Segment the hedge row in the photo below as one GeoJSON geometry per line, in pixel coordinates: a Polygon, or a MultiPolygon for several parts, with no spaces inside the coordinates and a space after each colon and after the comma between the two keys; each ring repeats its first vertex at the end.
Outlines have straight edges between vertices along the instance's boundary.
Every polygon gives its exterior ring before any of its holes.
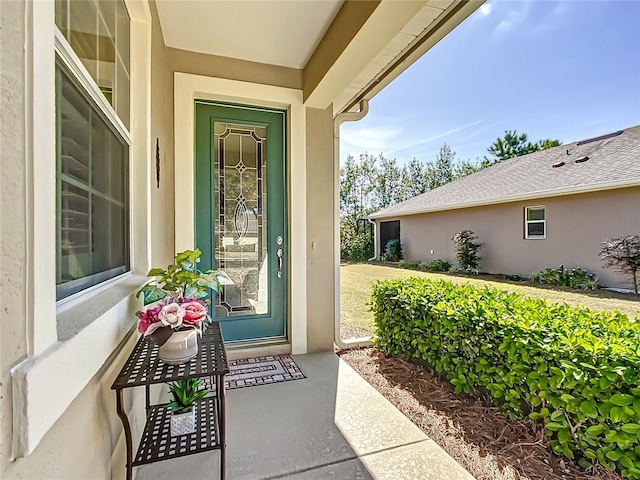
{"type": "Polygon", "coordinates": [[[611,470],[616,468],[627,478],[640,480],[640,319],[632,320],[618,312],[600,312],[553,303],[495,289],[415,278],[378,282],[374,285],[371,306],[375,316],[377,346],[387,354],[422,360],[437,374],[451,382],[458,392],[477,393],[477,389],[488,392],[494,402],[513,418],[520,419],[527,416],[542,423],[554,452],[576,459],[584,468],[596,462],[611,470]]]}

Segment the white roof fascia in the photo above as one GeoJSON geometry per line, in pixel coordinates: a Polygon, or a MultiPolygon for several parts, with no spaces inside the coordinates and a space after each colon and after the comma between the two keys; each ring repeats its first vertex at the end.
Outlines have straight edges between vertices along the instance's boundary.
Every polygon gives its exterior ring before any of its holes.
{"type": "Polygon", "coordinates": [[[498,199],[468,202],[431,208],[409,210],[396,213],[391,212],[378,215],[374,214],[367,217],[373,220],[377,220],[385,218],[391,218],[450,210],[454,210],[468,208],[508,203],[519,201],[530,200],[568,195],[585,193],[640,186],[640,179],[625,179],[612,182],[598,184],[536,192],[532,192],[521,195],[514,195],[498,199]]]}

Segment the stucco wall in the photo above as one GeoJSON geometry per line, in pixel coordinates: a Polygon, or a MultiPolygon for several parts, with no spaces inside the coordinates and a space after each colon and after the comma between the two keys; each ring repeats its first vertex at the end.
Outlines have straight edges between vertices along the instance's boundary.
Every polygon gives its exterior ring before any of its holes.
{"type": "Polygon", "coordinates": [[[402,247],[407,261],[428,261],[439,258],[451,261],[455,259],[455,248],[451,239],[455,233],[463,229],[473,230],[485,246],[481,252],[481,271],[492,273],[529,275],[546,267],[556,267],[562,263],[566,268],[579,266],[599,274],[602,285],[629,288],[630,284],[627,278],[614,270],[603,268],[599,255],[602,240],[606,238],[640,233],[640,187],[630,188],[512,203],[400,217],[402,247]],[[524,235],[524,207],[546,205],[547,235],[543,240],[525,240],[524,235]]]}
{"type": "MultiPolygon", "coordinates": [[[[115,394],[109,387],[132,349],[138,336],[133,336],[106,361],[103,367],[75,399],[64,414],[45,435],[36,449],[29,455],[11,462],[9,458],[10,448],[2,452],[2,468],[0,477],[4,479],[58,479],[62,480],[115,479],[122,479],[125,475],[125,451],[122,425],[115,412],[115,394]]],[[[125,405],[134,406],[129,411],[135,445],[143,428],[144,410],[144,389],[137,389],[133,391],[127,391],[125,397],[125,405]]],[[[8,437],[10,447],[10,423],[7,429],[3,428],[3,437],[8,437]]],[[[65,381],[64,372],[60,372],[60,377],[52,380],[61,384],[65,381]]],[[[4,397],[4,402],[11,397],[4,397]]]]}
{"type": "MultiPolygon", "coordinates": [[[[25,129],[29,121],[24,114],[28,110],[25,98],[25,19],[25,1],[1,2],[0,11],[0,66],[1,80],[0,115],[1,163],[3,174],[0,178],[2,225],[0,232],[1,249],[0,372],[0,477],[4,479],[65,479],[124,478],[124,446],[122,425],[115,412],[115,395],[110,386],[137,339],[137,335],[120,335],[116,338],[91,337],[97,344],[111,342],[116,347],[98,360],[102,365],[88,381],[30,454],[12,460],[12,443],[15,425],[12,420],[14,410],[27,408],[21,395],[13,405],[11,368],[26,358],[28,350],[27,308],[35,299],[26,297],[27,286],[26,271],[29,264],[26,233],[30,230],[28,214],[34,193],[29,191],[25,129]],[[11,212],[10,221],[6,212],[11,212]]],[[[149,261],[162,266],[173,253],[173,192],[171,180],[172,143],[168,143],[167,151],[170,155],[163,158],[165,180],[160,189],[151,192],[150,210],[144,214],[150,219],[154,239],[149,261]]],[[[152,62],[153,74],[160,79],[153,93],[155,102],[150,113],[154,119],[153,132],[149,132],[146,120],[141,118],[137,123],[149,136],[154,135],[172,142],[171,87],[161,73],[166,62],[164,49],[154,48],[152,62]]],[[[136,444],[144,415],[144,389],[125,394],[125,407],[130,410],[134,440],[136,444]]],[[[71,364],[59,369],[58,375],[47,379],[46,391],[54,400],[74,378],[76,367],[71,364]]],[[[125,298],[117,307],[118,315],[125,310],[123,322],[127,329],[134,326],[134,318],[131,313],[137,305],[125,298]]],[[[46,358],[66,348],[65,342],[59,342],[41,356],[46,358]]],[[[134,185],[139,171],[151,171],[152,158],[148,158],[148,165],[134,166],[134,185]]],[[[145,227],[135,223],[136,241],[146,240],[145,227]]],[[[86,363],[87,358],[76,357],[73,363],[80,364],[86,363]]],[[[135,137],[137,144],[144,143],[144,135],[135,137]]],[[[148,268],[144,259],[140,268],[148,268]]],[[[41,361],[38,357],[31,359],[35,363],[41,361]]],[[[160,394],[156,388],[152,396],[160,394]]],[[[133,159],[139,163],[139,156],[133,159]]]]}
{"type": "Polygon", "coordinates": [[[334,269],[334,235],[333,220],[334,196],[333,147],[333,129],[332,106],[324,110],[306,108],[306,131],[307,137],[306,152],[307,204],[307,319],[308,323],[307,338],[309,352],[333,349],[333,341],[335,308],[334,269]]]}
{"type": "Polygon", "coordinates": [[[191,73],[213,77],[257,83],[298,89],[302,88],[302,70],[298,69],[260,63],[188,51],[172,48],[167,48],[173,71],[185,73],[191,73]]]}
{"type": "Polygon", "coordinates": [[[151,133],[153,153],[153,171],[152,175],[153,183],[151,190],[151,201],[154,208],[159,213],[151,217],[152,253],[157,265],[168,265],[173,260],[175,252],[174,223],[174,209],[175,201],[174,181],[173,93],[173,75],[170,66],[168,50],[165,46],[159,21],[156,10],[155,2],[150,2],[152,16],[151,65],[151,133]],[[158,187],[156,179],[156,141],[158,142],[160,157],[160,182],[158,187]]]}
{"type": "Polygon", "coordinates": [[[9,457],[11,448],[12,416],[10,367],[26,354],[26,295],[24,282],[26,266],[26,221],[24,213],[26,209],[25,164],[25,103],[24,80],[25,5],[23,1],[0,2],[0,165],[3,173],[0,177],[0,216],[2,223],[0,234],[0,362],[0,475],[3,479],[6,471],[10,464],[9,457]],[[7,221],[10,214],[11,222],[7,221]]]}

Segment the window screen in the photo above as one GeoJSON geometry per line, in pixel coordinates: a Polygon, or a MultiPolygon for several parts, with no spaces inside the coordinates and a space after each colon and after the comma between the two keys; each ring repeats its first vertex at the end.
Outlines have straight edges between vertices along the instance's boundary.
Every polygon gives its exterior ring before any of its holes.
{"type": "Polygon", "coordinates": [[[129,146],[113,129],[62,68],[57,65],[56,72],[56,154],[57,252],[56,287],[58,300],[129,270],[129,200],[128,196],[129,146]]]}

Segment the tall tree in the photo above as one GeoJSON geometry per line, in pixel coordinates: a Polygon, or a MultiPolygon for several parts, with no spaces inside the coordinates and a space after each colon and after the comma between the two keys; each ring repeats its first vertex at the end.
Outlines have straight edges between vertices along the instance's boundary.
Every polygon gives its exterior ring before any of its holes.
{"type": "Polygon", "coordinates": [[[454,165],[453,169],[453,173],[454,179],[462,178],[463,177],[477,172],[484,168],[481,160],[478,158],[474,161],[469,159],[465,160],[458,160],[454,165]]]}
{"type": "Polygon", "coordinates": [[[425,165],[415,157],[406,164],[402,171],[402,181],[404,188],[403,194],[404,200],[421,194],[425,192],[429,189],[429,185],[427,181],[427,170],[425,165]]]}
{"type": "Polygon", "coordinates": [[[540,150],[544,150],[555,147],[560,146],[561,144],[560,140],[556,139],[550,139],[549,138],[542,140],[538,141],[538,145],[540,146],[540,150]]]}
{"type": "Polygon", "coordinates": [[[493,159],[485,157],[483,164],[487,166],[512,158],[561,145],[560,140],[547,139],[541,140],[535,143],[530,142],[527,133],[518,134],[516,130],[506,130],[504,136],[496,140],[487,150],[494,157],[493,159]]]}
{"type": "Polygon", "coordinates": [[[435,162],[429,162],[427,165],[427,182],[431,190],[454,180],[453,165],[456,154],[446,142],[440,149],[435,162]]]}
{"type": "Polygon", "coordinates": [[[365,153],[360,155],[360,157],[357,161],[353,156],[349,155],[340,170],[340,206],[341,224],[350,231],[355,231],[358,218],[364,218],[375,210],[375,206],[373,200],[373,193],[375,189],[377,168],[376,165],[376,157],[365,153]]]}
{"type": "Polygon", "coordinates": [[[374,211],[373,193],[375,189],[377,167],[376,162],[376,156],[364,153],[357,160],[352,156],[348,156],[340,170],[340,225],[341,259],[356,259],[361,260],[369,258],[372,254],[372,243],[370,238],[361,232],[358,235],[358,221],[374,211]]]}
{"type": "Polygon", "coordinates": [[[538,151],[539,149],[536,144],[529,142],[527,133],[519,134],[515,131],[507,130],[503,138],[499,138],[486,150],[500,161],[538,151]]]}
{"type": "Polygon", "coordinates": [[[340,169],[340,212],[341,218],[351,217],[357,209],[357,197],[356,193],[357,185],[359,175],[358,166],[355,159],[352,155],[348,155],[343,165],[340,169]]]}
{"type": "Polygon", "coordinates": [[[403,184],[402,171],[399,167],[396,159],[389,159],[380,154],[379,159],[379,168],[376,175],[377,179],[374,190],[376,208],[381,209],[386,208],[394,204],[401,202],[405,199],[405,189],[403,184]]]}

